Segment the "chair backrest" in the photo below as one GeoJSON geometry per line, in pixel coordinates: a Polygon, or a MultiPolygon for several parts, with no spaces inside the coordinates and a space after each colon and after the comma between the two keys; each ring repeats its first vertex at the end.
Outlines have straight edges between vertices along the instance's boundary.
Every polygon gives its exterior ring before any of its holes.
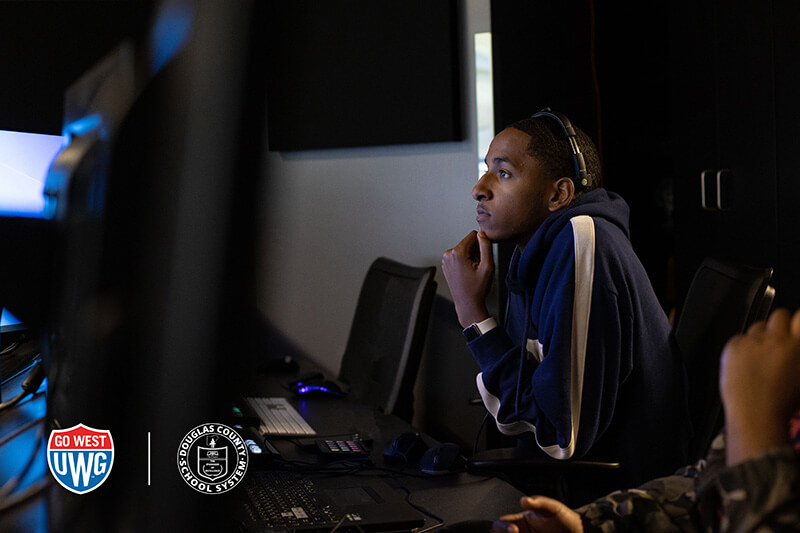
{"type": "Polygon", "coordinates": [[[437,284],[434,280],[435,267],[413,267],[385,258],[378,258],[372,264],[363,283],[339,373],[339,380],[348,385],[350,394],[365,404],[375,406],[387,413],[392,413],[410,422],[413,415],[413,390],[421,358],[431,310],[437,284]]]}
{"type": "Polygon", "coordinates": [[[696,272],[686,296],[674,330],[675,342],[686,366],[688,385],[688,405],[693,428],[689,459],[693,462],[706,454],[711,441],[723,426],[723,414],[718,387],[718,376],[721,351],[730,337],[744,331],[755,321],[764,319],[770,311],[775,292],[769,285],[773,268],[756,268],[714,258],[706,258],[696,272]]]}

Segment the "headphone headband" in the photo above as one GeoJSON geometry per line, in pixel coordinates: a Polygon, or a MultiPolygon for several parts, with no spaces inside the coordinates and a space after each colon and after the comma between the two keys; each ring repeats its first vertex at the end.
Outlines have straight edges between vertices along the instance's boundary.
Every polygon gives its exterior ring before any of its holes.
{"type": "Polygon", "coordinates": [[[584,158],[577,141],[577,135],[574,128],[568,118],[563,114],[552,110],[548,107],[546,107],[538,112],[533,114],[531,118],[546,117],[555,121],[560,127],[565,137],[569,143],[573,154],[573,161],[575,169],[575,176],[576,178],[575,185],[578,190],[587,187],[589,183],[589,177],[584,158]]]}

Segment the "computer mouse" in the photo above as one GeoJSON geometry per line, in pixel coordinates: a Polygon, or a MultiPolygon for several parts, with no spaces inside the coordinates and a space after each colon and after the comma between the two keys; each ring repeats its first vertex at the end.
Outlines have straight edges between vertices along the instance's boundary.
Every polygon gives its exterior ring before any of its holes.
{"type": "Polygon", "coordinates": [[[329,380],[321,380],[323,381],[303,382],[299,382],[296,386],[294,392],[300,395],[316,394],[321,395],[336,396],[340,397],[346,395],[339,385],[329,380]]]}
{"type": "Polygon", "coordinates": [[[460,448],[457,444],[451,443],[440,443],[428,449],[423,455],[420,461],[420,468],[423,473],[437,475],[461,471],[464,466],[466,461],[460,452],[460,448]]]}
{"type": "Polygon", "coordinates": [[[324,376],[321,372],[315,371],[307,372],[295,377],[288,382],[287,385],[290,389],[294,390],[300,386],[304,384],[317,384],[325,380],[324,376]]]}
{"type": "Polygon", "coordinates": [[[401,434],[392,441],[387,444],[384,450],[384,456],[389,458],[401,460],[406,462],[419,459],[427,448],[427,446],[419,433],[410,432],[406,432],[401,434]]]}

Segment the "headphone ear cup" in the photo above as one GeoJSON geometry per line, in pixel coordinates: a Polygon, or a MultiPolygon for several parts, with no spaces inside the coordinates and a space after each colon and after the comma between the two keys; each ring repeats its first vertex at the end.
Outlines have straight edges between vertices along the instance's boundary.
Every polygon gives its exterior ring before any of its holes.
{"type": "Polygon", "coordinates": [[[572,151],[573,161],[575,172],[575,178],[574,180],[576,192],[588,186],[590,175],[587,170],[584,158],[577,141],[577,135],[575,130],[568,118],[563,114],[552,110],[547,106],[540,111],[533,114],[531,118],[546,117],[556,122],[559,126],[569,144],[572,151]]]}
{"type": "Polygon", "coordinates": [[[587,187],[589,183],[589,179],[590,175],[587,170],[583,154],[578,151],[577,153],[573,153],[576,163],[576,173],[578,177],[579,183],[576,183],[576,187],[587,187]]]}

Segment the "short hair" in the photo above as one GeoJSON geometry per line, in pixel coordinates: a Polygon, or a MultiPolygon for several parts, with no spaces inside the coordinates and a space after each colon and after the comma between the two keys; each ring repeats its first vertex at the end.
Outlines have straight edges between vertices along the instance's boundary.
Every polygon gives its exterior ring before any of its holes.
{"type": "Polygon", "coordinates": [[[528,154],[542,163],[552,179],[556,180],[562,177],[569,177],[575,185],[575,196],[599,187],[601,180],[601,168],[599,155],[596,146],[588,135],[579,128],[573,125],[576,135],[576,140],[585,162],[588,182],[586,186],[581,186],[577,179],[573,154],[569,141],[565,138],[563,130],[557,121],[547,116],[540,116],[535,118],[531,117],[517,121],[509,126],[528,134],[531,138],[527,147],[528,154]]]}

